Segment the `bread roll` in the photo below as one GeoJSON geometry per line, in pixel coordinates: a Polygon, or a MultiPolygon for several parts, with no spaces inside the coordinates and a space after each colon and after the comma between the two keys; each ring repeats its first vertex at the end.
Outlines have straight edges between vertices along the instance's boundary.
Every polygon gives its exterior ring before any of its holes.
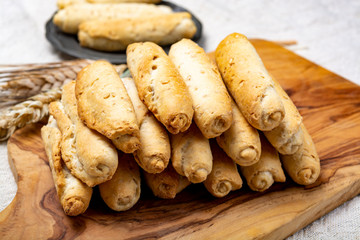
{"type": "Polygon", "coordinates": [[[61,158],[61,152],[60,148],[61,140],[61,133],[57,126],[56,122],[52,116],[50,116],[48,124],[41,129],[41,136],[45,147],[45,151],[48,158],[56,190],[61,204],[66,215],[72,216],[76,216],[85,212],[89,205],[92,194],[92,189],[72,175],[63,162],[61,158]]]}
{"type": "Polygon", "coordinates": [[[116,211],[124,211],[129,209],[135,205],[139,199],[141,190],[140,183],[141,183],[139,167],[134,160],[132,154],[125,154],[119,153],[119,164],[117,169],[112,179],[99,185],[100,194],[105,203],[112,209],[116,211]]]}
{"type": "Polygon", "coordinates": [[[62,157],[67,167],[71,172],[71,173],[89,186],[92,187],[108,180],[112,177],[116,170],[118,163],[118,158],[116,150],[108,139],[99,133],[88,128],[81,122],[77,114],[77,109],[75,97],[75,82],[73,81],[63,86],[63,90],[61,102],[51,102],[49,109],[50,113],[57,121],[60,130],[62,134],[62,141],[61,145],[62,157]]]}
{"type": "Polygon", "coordinates": [[[125,88],[114,67],[108,61],[98,60],[84,68],[78,73],[76,84],[76,96],[78,103],[78,113],[81,119],[88,127],[97,131],[113,141],[114,145],[120,150],[126,153],[132,153],[140,147],[139,130],[133,106],[125,88]]]}
{"type": "Polygon", "coordinates": [[[118,3],[110,4],[92,4],[85,3],[81,4],[77,4],[71,5],[65,8],[58,11],[55,15],[53,19],[54,24],[60,28],[64,32],[72,34],[76,34],[78,31],[78,26],[83,22],[88,20],[101,19],[131,18],[134,17],[149,16],[167,14],[172,13],[172,9],[169,6],[139,3],[118,3]]]}
{"type": "Polygon", "coordinates": [[[226,153],[222,151],[222,149],[218,146],[214,140],[209,141],[211,145],[211,149],[213,157],[213,167],[211,172],[208,176],[204,183],[206,188],[213,196],[218,197],[223,197],[232,191],[236,190],[241,188],[243,183],[234,161],[226,155],[226,153]]]}
{"type": "Polygon", "coordinates": [[[216,139],[219,145],[234,162],[241,166],[249,166],[254,164],[259,161],[261,153],[261,145],[259,136],[258,131],[249,124],[242,114],[237,106],[234,101],[231,101],[233,116],[233,121],[231,127],[226,131],[218,137],[216,139]]]}
{"type": "Polygon", "coordinates": [[[202,133],[207,138],[213,138],[218,136],[229,128],[232,122],[232,117],[231,100],[220,74],[215,64],[210,59],[202,48],[192,41],[188,39],[184,39],[172,45],[169,54],[170,59],[172,60],[179,71],[188,88],[193,101],[194,115],[194,121],[202,133]]]}
{"type": "Polygon", "coordinates": [[[273,129],[269,131],[264,131],[264,133],[269,142],[275,147],[280,154],[286,155],[295,153],[299,149],[303,143],[303,133],[300,127],[302,122],[302,118],[299,112],[294,104],[287,94],[282,88],[278,82],[274,80],[274,85],[276,90],[282,99],[285,110],[285,116],[279,125],[273,129]]]}
{"type": "Polygon", "coordinates": [[[260,160],[256,163],[250,166],[240,167],[242,174],[246,178],[248,186],[254,191],[258,191],[261,192],[267,190],[275,182],[285,182],[286,178],[282,169],[281,164],[278,153],[271,145],[264,136],[260,135],[261,141],[261,153],[260,160]]]}
{"type": "Polygon", "coordinates": [[[60,9],[62,9],[74,4],[87,3],[87,0],[57,0],[57,7],[60,9]]]}
{"type": "Polygon", "coordinates": [[[161,47],[151,42],[135,43],[130,45],[127,49],[127,63],[134,80],[139,93],[140,99],[144,102],[147,107],[155,116],[167,129],[170,133],[175,134],[186,131],[191,124],[193,115],[192,100],[185,84],[179,72],[161,47]]]}
{"type": "Polygon", "coordinates": [[[188,180],[193,183],[199,183],[204,181],[211,172],[213,163],[213,159],[208,139],[203,136],[195,124],[192,124],[190,128],[186,132],[177,134],[171,136],[172,156],[171,160],[173,166],[177,173],[183,176],[187,177],[188,180]]]}
{"type": "Polygon", "coordinates": [[[268,131],[278,126],[284,117],[285,113],[284,107],[280,97],[274,87],[274,82],[270,75],[269,75],[255,49],[245,36],[237,33],[233,33],[226,37],[218,46],[215,53],[217,64],[227,87],[240,109],[244,116],[253,127],[263,131],[268,131]]]}
{"type": "Polygon", "coordinates": [[[146,172],[143,172],[144,177],[147,185],[152,191],[154,195],[160,198],[167,199],[171,199],[175,198],[176,194],[177,194],[187,187],[190,183],[186,178],[178,174],[174,169],[170,163],[165,170],[160,173],[154,174],[146,172]]]}
{"type": "Polygon", "coordinates": [[[152,114],[141,101],[138,94],[135,84],[132,78],[123,78],[122,80],[131,100],[133,104],[140,129],[140,139],[141,147],[133,153],[136,160],[140,167],[146,171],[150,173],[158,173],[163,171],[167,166],[169,162],[171,151],[170,147],[170,143],[168,135],[163,125],[157,121],[152,114]]]}
{"type": "Polygon", "coordinates": [[[297,183],[303,185],[310,185],[316,181],[320,174],[320,160],[316,150],[315,146],[311,137],[304,125],[305,124],[301,124],[300,127],[304,135],[303,138],[303,144],[294,154],[288,155],[281,155],[281,159],[283,164],[286,171],[293,180],[297,183]]]}
{"type": "Polygon", "coordinates": [[[74,4],[85,3],[126,3],[124,2],[133,3],[158,3],[162,1],[160,0],[57,0],[57,5],[59,9],[62,9],[69,6],[74,4]]]}
{"type": "Polygon", "coordinates": [[[190,14],[186,12],[179,13],[150,16],[145,15],[137,18],[98,19],[83,22],[79,26],[78,38],[81,46],[103,51],[118,51],[125,50],[130,43],[150,41],[160,45],[168,45],[180,40],[183,38],[192,38],[196,32],[196,28],[195,24],[192,20],[190,14]]]}
{"type": "Polygon", "coordinates": [[[160,0],[86,0],[90,3],[122,3],[126,2],[133,3],[158,3],[162,1],[160,0]]]}

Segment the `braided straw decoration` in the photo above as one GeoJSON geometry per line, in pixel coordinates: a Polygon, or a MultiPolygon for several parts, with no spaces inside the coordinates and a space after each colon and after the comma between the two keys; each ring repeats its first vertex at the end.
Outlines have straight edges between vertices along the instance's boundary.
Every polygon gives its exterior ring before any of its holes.
{"type": "MultiPolygon", "coordinates": [[[[11,80],[0,86],[0,107],[3,100],[1,96],[5,98],[5,102],[9,104],[12,95],[9,96],[9,99],[4,97],[1,88],[7,88],[9,93],[17,93],[21,91],[27,95],[39,92],[37,95],[32,96],[24,101],[13,106],[8,106],[0,111],[0,141],[5,141],[11,136],[16,129],[24,127],[25,125],[38,122],[48,117],[48,107],[51,102],[59,100],[61,97],[61,87],[67,82],[76,78],[76,74],[85,66],[92,62],[89,60],[74,60],[76,61],[71,61],[41,65],[30,64],[28,65],[18,65],[17,67],[22,70],[16,70],[14,65],[10,66],[14,69],[10,70],[15,73],[16,78],[12,77],[11,80]],[[37,88],[34,91],[31,87],[37,88]],[[43,89],[48,89],[42,93],[43,89]]],[[[122,64],[114,66],[120,76],[127,68],[127,64],[122,64]]],[[[1,75],[4,71],[0,71],[0,79],[4,79],[4,75],[1,75]]],[[[18,100],[24,98],[14,98],[18,100]]],[[[5,65],[0,65],[1,68],[5,65]]]]}
{"type": "Polygon", "coordinates": [[[61,88],[53,89],[47,92],[36,95],[23,102],[18,104],[3,111],[0,116],[0,141],[3,141],[9,138],[14,131],[18,128],[23,127],[28,124],[37,122],[47,117],[48,113],[48,105],[53,101],[60,99],[61,95],[61,88]]]}

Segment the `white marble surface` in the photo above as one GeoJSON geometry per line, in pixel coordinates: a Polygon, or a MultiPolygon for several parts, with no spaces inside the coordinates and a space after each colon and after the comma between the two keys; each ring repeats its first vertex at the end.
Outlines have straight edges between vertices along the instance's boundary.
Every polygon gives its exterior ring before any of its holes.
{"type": "MultiPolygon", "coordinates": [[[[203,37],[200,43],[207,51],[212,51],[225,36],[233,32],[240,32],[251,38],[260,38],[270,40],[295,40],[299,43],[288,48],[298,54],[360,85],[360,1],[356,0],[343,1],[333,0],[302,0],[276,0],[272,1],[264,0],[229,0],[225,1],[217,0],[172,0],[178,4],[184,6],[197,16],[203,23],[203,37]]],[[[55,51],[45,38],[45,23],[51,16],[56,9],[55,0],[0,0],[0,64],[14,64],[58,61],[69,58],[55,51]]],[[[357,196],[318,220],[293,235],[288,239],[360,239],[360,197],[357,196]]],[[[16,192],[16,186],[7,161],[6,143],[0,143],[0,211],[4,209],[12,200],[16,192]]]]}

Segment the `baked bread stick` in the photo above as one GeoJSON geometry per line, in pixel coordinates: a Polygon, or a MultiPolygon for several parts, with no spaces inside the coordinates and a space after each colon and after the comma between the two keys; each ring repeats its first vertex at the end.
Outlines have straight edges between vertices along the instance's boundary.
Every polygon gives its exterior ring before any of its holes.
{"type": "Polygon", "coordinates": [[[113,176],[118,165],[117,154],[116,150],[108,139],[99,133],[88,128],[81,122],[77,114],[77,108],[75,96],[75,82],[73,81],[64,85],[61,102],[52,102],[49,107],[49,112],[57,121],[57,123],[62,134],[62,140],[61,147],[62,157],[67,167],[71,172],[71,173],[89,186],[92,187],[108,180],[113,176]]]}
{"type": "Polygon", "coordinates": [[[173,12],[171,8],[167,6],[156,5],[152,4],[136,3],[118,3],[110,4],[112,3],[97,4],[82,3],[78,4],[74,4],[60,10],[54,15],[53,22],[56,26],[60,28],[63,32],[71,34],[75,34],[78,32],[78,28],[81,23],[88,20],[101,19],[133,18],[144,16],[150,16],[157,15],[168,14],[173,12]]]}
{"type": "Polygon", "coordinates": [[[191,124],[193,115],[192,100],[184,81],[173,63],[160,46],[150,42],[143,43],[135,43],[128,46],[127,51],[127,63],[138,90],[140,99],[144,102],[147,107],[154,115],[167,129],[170,133],[175,134],[186,131],[191,124]]]}
{"type": "Polygon", "coordinates": [[[140,129],[140,141],[141,147],[133,153],[136,160],[140,167],[147,172],[152,173],[158,173],[163,171],[168,165],[171,153],[170,141],[166,130],[162,124],[156,120],[156,119],[153,115],[140,100],[135,84],[132,78],[123,78],[122,80],[131,100],[133,104],[140,129]]]}
{"type": "Polygon", "coordinates": [[[300,126],[302,122],[302,118],[299,112],[294,104],[290,98],[280,85],[275,79],[274,84],[276,90],[281,97],[283,102],[284,108],[286,113],[284,118],[278,126],[273,129],[269,131],[264,131],[264,134],[268,140],[277,150],[280,154],[287,155],[295,153],[299,149],[303,143],[303,134],[302,130],[300,126]]]}
{"type": "Polygon", "coordinates": [[[172,45],[169,54],[170,59],[172,60],[179,71],[187,86],[193,102],[194,114],[194,121],[202,133],[207,138],[213,138],[218,136],[229,128],[232,122],[232,116],[231,99],[221,77],[216,65],[212,62],[203,49],[190,39],[184,39],[172,45]]]}
{"type": "Polygon", "coordinates": [[[76,216],[85,212],[89,205],[91,199],[92,193],[92,188],[88,186],[72,175],[64,163],[61,158],[61,151],[60,147],[61,141],[61,133],[57,126],[56,121],[51,115],[49,118],[48,124],[41,129],[41,136],[45,147],[45,151],[49,161],[49,163],[56,189],[59,200],[66,215],[72,216],[76,216]]]}
{"type": "Polygon", "coordinates": [[[190,14],[186,12],[182,12],[178,13],[151,16],[146,15],[135,18],[100,19],[85,21],[79,25],[78,38],[81,46],[103,51],[110,51],[108,52],[126,50],[127,46],[132,43],[150,41],[163,46],[171,44],[184,38],[192,38],[196,32],[196,28],[195,24],[192,20],[190,14]]]}
{"type": "Polygon", "coordinates": [[[233,116],[233,121],[231,127],[226,131],[218,137],[216,139],[219,145],[234,162],[241,166],[249,166],[259,161],[261,153],[261,145],[259,136],[258,131],[249,124],[242,114],[237,106],[234,101],[231,101],[233,116]]]}
{"type": "Polygon", "coordinates": [[[87,0],[57,0],[57,7],[60,9],[62,9],[74,4],[88,3],[87,2],[87,0]]]}
{"type": "Polygon", "coordinates": [[[271,145],[264,136],[260,135],[261,143],[261,153],[260,160],[256,163],[250,166],[240,167],[242,175],[244,176],[246,180],[248,185],[253,191],[257,191],[262,192],[266,190],[271,187],[274,182],[285,182],[286,178],[282,168],[278,153],[271,145]]]}
{"type": "Polygon", "coordinates": [[[211,152],[209,141],[207,138],[205,138],[195,124],[192,124],[186,132],[173,135],[171,137],[172,156],[171,158],[172,164],[177,173],[183,176],[187,177],[188,180],[193,183],[199,183],[204,181],[210,173],[212,169],[213,159],[211,152]]]}
{"type": "Polygon", "coordinates": [[[265,67],[255,49],[245,36],[238,33],[234,33],[227,36],[218,46],[215,53],[216,62],[222,75],[224,81],[229,91],[233,97],[247,121],[255,128],[263,131],[267,131],[271,130],[279,125],[285,115],[284,107],[280,97],[274,87],[274,82],[268,73],[265,67]]]}
{"type": "Polygon", "coordinates": [[[80,118],[88,127],[97,131],[110,139],[118,149],[126,153],[132,153],[140,147],[139,130],[136,117],[132,103],[123,84],[114,67],[108,61],[98,60],[87,66],[78,73],[76,83],[76,96],[78,103],[78,113],[80,118]]]}
{"type": "Polygon", "coordinates": [[[114,175],[110,180],[99,185],[100,194],[105,203],[112,209],[116,211],[124,211],[129,209],[136,204],[140,197],[141,188],[140,185],[141,183],[139,167],[134,160],[132,154],[125,154],[119,153],[119,164],[117,169],[114,175]]]}
{"type": "Polygon", "coordinates": [[[146,183],[156,197],[167,199],[171,199],[175,198],[176,194],[177,194],[187,187],[190,183],[187,178],[180,175],[175,171],[170,163],[167,168],[163,171],[161,173],[153,174],[144,171],[143,173],[146,183]]]}
{"type": "Polygon", "coordinates": [[[243,183],[239,173],[237,169],[237,166],[233,160],[227,156],[225,152],[218,146],[214,140],[210,141],[213,158],[213,167],[211,172],[208,176],[204,183],[206,188],[213,196],[218,197],[223,197],[232,191],[236,190],[241,188],[243,183]]]}
{"type": "Polygon", "coordinates": [[[151,3],[153,4],[161,2],[161,0],[86,0],[90,3],[126,3],[124,2],[133,3],[151,3]]]}
{"type": "Polygon", "coordinates": [[[62,9],[66,7],[74,4],[85,3],[126,3],[124,2],[133,3],[158,3],[162,1],[160,0],[57,0],[57,5],[59,9],[62,9]]]}
{"type": "Polygon", "coordinates": [[[285,170],[294,181],[299,184],[304,185],[310,185],[316,181],[320,174],[320,160],[316,150],[315,146],[311,137],[303,123],[300,127],[304,135],[303,138],[303,144],[294,154],[288,155],[281,155],[281,159],[284,166],[285,170]]]}

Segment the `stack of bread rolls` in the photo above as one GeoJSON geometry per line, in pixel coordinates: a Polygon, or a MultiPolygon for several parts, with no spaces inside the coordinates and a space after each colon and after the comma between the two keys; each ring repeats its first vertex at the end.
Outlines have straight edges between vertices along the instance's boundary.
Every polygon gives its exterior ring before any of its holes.
{"type": "Polygon", "coordinates": [[[99,185],[100,194],[106,204],[115,211],[123,211],[132,207],[139,200],[141,189],[140,171],[155,196],[167,199],[173,198],[188,185],[201,183],[214,197],[222,197],[243,186],[242,176],[251,190],[261,192],[270,188],[274,182],[286,182],[284,169],[297,184],[306,185],[313,184],[320,174],[320,162],[313,142],[296,107],[277,81],[268,73],[254,48],[245,36],[235,33],[226,37],[218,46],[215,53],[216,64],[211,60],[201,47],[189,39],[184,39],[172,45],[168,56],[158,44],[150,42],[133,43],[127,47],[127,63],[132,78],[120,78],[115,69],[109,62],[103,60],[95,61],[81,70],[75,80],[64,86],[61,101],[51,103],[49,124],[42,128],[42,136],[60,201],[67,215],[83,214],[89,204],[93,187],[99,185]]]}
{"type": "Polygon", "coordinates": [[[161,2],[158,0],[58,0],[59,11],[54,15],[53,22],[62,31],[69,34],[77,34],[81,46],[97,50],[110,52],[126,50],[127,46],[132,43],[137,42],[151,41],[160,45],[168,45],[176,42],[184,38],[192,38],[195,34],[197,29],[191,17],[191,14],[186,12],[173,12],[169,6],[153,4],[161,2]]]}

